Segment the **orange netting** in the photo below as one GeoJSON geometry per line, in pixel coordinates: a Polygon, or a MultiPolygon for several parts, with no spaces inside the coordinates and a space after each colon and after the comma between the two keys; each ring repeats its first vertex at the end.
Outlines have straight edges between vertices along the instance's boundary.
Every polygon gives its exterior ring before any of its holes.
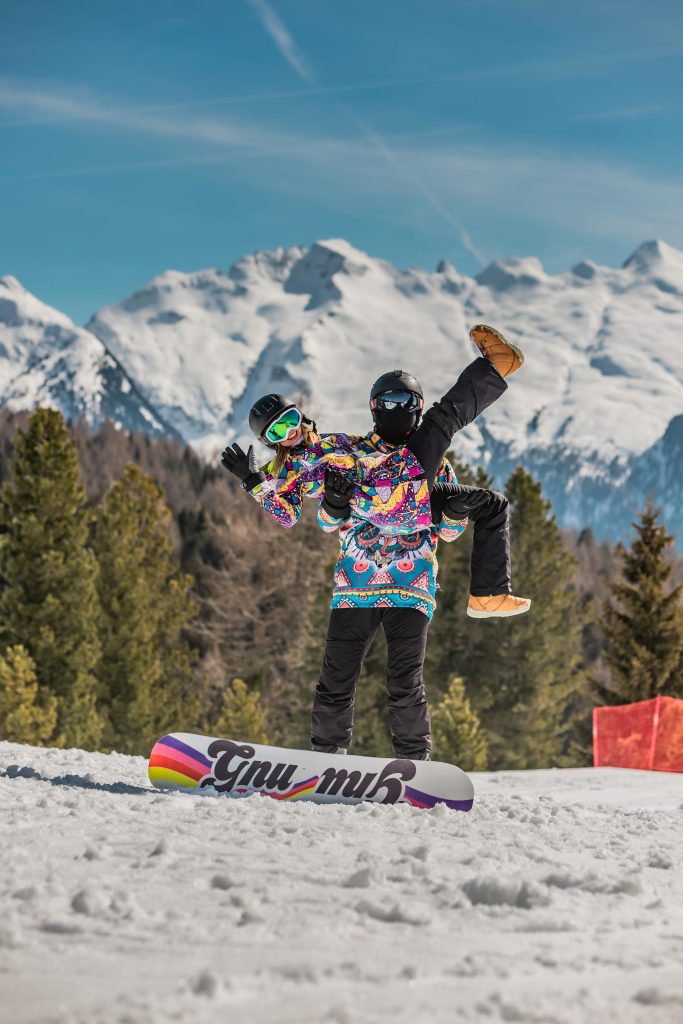
{"type": "Polygon", "coordinates": [[[597,707],[593,711],[593,731],[594,767],[611,766],[664,771],[683,772],[683,700],[661,696],[653,699],[625,705],[597,707]]]}

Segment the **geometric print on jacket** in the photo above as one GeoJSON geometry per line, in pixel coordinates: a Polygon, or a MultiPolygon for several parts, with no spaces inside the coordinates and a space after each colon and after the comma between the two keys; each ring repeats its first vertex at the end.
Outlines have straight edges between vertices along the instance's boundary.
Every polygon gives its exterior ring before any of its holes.
{"type": "Polygon", "coordinates": [[[431,512],[428,487],[422,466],[408,447],[388,447],[373,431],[366,435],[326,434],[314,445],[300,445],[292,449],[282,469],[275,476],[272,461],[263,468],[265,479],[250,492],[254,498],[286,528],[293,526],[300,516],[304,497],[322,497],[325,468],[330,465],[342,470],[356,484],[351,502],[355,515],[379,527],[386,533],[403,533],[431,525],[431,512]]]}
{"type": "MultiPolygon", "coordinates": [[[[364,435],[324,435],[321,445],[294,448],[279,475],[275,478],[268,472],[272,463],[265,467],[266,481],[251,492],[260,505],[284,526],[292,527],[301,516],[303,496],[322,499],[326,457],[333,453],[339,466],[352,473],[353,462],[361,466],[350,519],[344,521],[329,517],[320,504],[318,512],[318,523],[325,532],[339,530],[340,554],[335,570],[331,608],[407,607],[417,609],[431,619],[436,603],[438,565],[436,551],[439,538],[451,543],[465,531],[467,520],[457,522],[443,517],[440,526],[433,526],[425,480],[417,480],[418,487],[400,489],[401,480],[392,479],[388,474],[414,470],[409,482],[416,480],[415,466],[423,473],[416,459],[408,452],[412,462],[404,456],[408,449],[389,448],[376,433],[364,435]],[[380,478],[385,489],[379,493],[376,489],[380,478]],[[381,477],[370,471],[380,466],[381,477]],[[346,464],[340,462],[339,456],[349,460],[346,464]]],[[[448,484],[457,482],[449,462],[444,458],[435,481],[448,484]]]]}
{"type": "MultiPolygon", "coordinates": [[[[440,526],[431,525],[408,534],[388,535],[372,524],[353,516],[344,522],[332,519],[320,505],[318,513],[319,526],[328,533],[339,529],[340,553],[334,572],[334,586],[330,608],[408,607],[418,609],[431,620],[436,604],[438,565],[436,551],[439,538],[449,543],[461,536],[467,525],[467,520],[456,522],[443,517],[440,526]]],[[[436,479],[441,483],[456,483],[455,473],[445,458],[436,479]]]]}

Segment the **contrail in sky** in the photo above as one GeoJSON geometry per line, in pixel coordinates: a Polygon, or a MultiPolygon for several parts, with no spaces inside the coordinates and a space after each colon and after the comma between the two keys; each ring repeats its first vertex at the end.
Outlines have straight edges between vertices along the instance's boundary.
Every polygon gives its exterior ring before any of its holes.
{"type": "MultiPolygon", "coordinates": [[[[461,244],[481,265],[486,260],[475,246],[466,230],[444,206],[441,202],[408,168],[389,145],[381,134],[361,120],[357,116],[350,108],[338,102],[337,107],[351,118],[365,137],[372,142],[391,166],[423,196],[437,213],[458,232],[461,244]]],[[[250,5],[264,27],[289,65],[302,80],[317,90],[322,88],[309,68],[293,38],[280,18],[266,0],[249,0],[250,5]]]]}
{"type": "Polygon", "coordinates": [[[312,86],[317,87],[314,77],[309,70],[294,41],[282,21],[270,5],[264,0],[249,0],[251,6],[266,30],[273,40],[283,56],[299,77],[312,86]]]}

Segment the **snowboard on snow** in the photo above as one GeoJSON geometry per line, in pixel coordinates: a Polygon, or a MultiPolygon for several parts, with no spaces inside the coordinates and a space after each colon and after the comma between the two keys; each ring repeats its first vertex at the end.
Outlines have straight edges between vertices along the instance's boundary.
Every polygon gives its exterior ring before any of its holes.
{"type": "Polygon", "coordinates": [[[183,733],[173,733],[160,738],[151,752],[148,771],[151,782],[158,789],[211,790],[233,796],[247,796],[258,793],[280,800],[306,800],[321,803],[356,803],[370,801],[386,804],[407,803],[420,808],[430,808],[442,804],[454,810],[468,811],[472,808],[474,792],[471,780],[461,769],[447,763],[333,754],[307,750],[297,750],[183,733]]]}

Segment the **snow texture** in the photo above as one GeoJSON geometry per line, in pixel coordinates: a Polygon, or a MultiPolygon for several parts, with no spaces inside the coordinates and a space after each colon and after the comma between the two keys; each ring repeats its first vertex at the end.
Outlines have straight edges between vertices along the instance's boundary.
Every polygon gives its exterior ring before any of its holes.
{"type": "Polygon", "coordinates": [[[609,769],[552,770],[475,775],[475,808],[469,813],[380,805],[325,806],[154,791],[148,784],[145,759],[0,744],[0,1023],[9,1024],[155,1024],[247,1020],[254,1024],[442,1024],[453,1022],[560,1024],[673,1024],[683,1019],[683,776],[609,769]]]}
{"type": "Polygon", "coordinates": [[[63,314],[41,302],[23,288],[14,277],[0,277],[0,405],[16,412],[41,406],[57,407],[71,421],[84,420],[95,426],[107,419],[118,425],[154,436],[177,433],[146,401],[118,362],[92,333],[77,327],[63,314]]]}
{"type": "MultiPolygon", "coordinates": [[[[398,366],[418,373],[429,401],[437,399],[476,352],[468,337],[469,328],[480,320],[498,327],[524,350],[527,359],[504,398],[457,438],[459,455],[487,467],[500,484],[520,460],[541,479],[562,524],[581,528],[591,524],[599,535],[622,536],[649,493],[662,503],[670,527],[683,529],[683,253],[661,241],[645,242],[618,270],[583,261],[566,273],[550,276],[535,257],[495,261],[474,278],[462,275],[444,260],[433,274],[420,269],[402,270],[358,250],[342,239],[329,239],[307,248],[282,248],[245,257],[228,270],[167,271],[121,302],[99,310],[84,332],[28,294],[10,277],[0,282],[0,384],[9,381],[6,403],[31,405],[48,393],[57,404],[76,405],[87,418],[100,417],[103,408],[78,396],[99,394],[98,360],[105,351],[155,413],[154,430],[163,421],[211,460],[230,439],[248,440],[247,412],[257,397],[272,390],[302,401],[323,430],[367,431],[371,424],[367,401],[370,385],[381,372],[398,366]],[[55,338],[73,366],[74,384],[62,364],[46,358],[55,338]],[[93,333],[105,347],[94,348],[93,333]]],[[[126,385],[116,382],[118,403],[126,385]]]]}

